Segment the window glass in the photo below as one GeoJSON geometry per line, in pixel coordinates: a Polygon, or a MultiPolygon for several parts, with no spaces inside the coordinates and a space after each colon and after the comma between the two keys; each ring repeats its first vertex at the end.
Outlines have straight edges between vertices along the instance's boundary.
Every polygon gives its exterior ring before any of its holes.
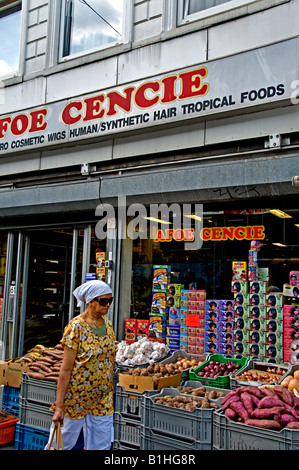
{"type": "Polygon", "coordinates": [[[123,11],[123,6],[124,0],[65,0],[62,15],[62,29],[63,33],[62,56],[64,57],[104,46],[117,41],[121,41],[122,37],[123,11]]]}
{"type": "Polygon", "coordinates": [[[12,8],[3,10],[0,9],[0,77],[3,77],[15,74],[19,68],[20,39],[21,29],[21,4],[20,4],[12,8]]]}
{"type": "Polygon", "coordinates": [[[185,0],[185,7],[184,12],[185,10],[185,16],[210,8],[223,3],[228,3],[226,2],[230,0],[185,0]]]}

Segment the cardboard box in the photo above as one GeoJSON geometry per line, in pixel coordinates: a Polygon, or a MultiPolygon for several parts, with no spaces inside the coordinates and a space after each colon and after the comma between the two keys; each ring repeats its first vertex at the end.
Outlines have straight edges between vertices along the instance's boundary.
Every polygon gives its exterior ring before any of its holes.
{"type": "Polygon", "coordinates": [[[119,373],[119,383],[125,390],[133,392],[142,393],[147,390],[155,390],[155,389],[159,390],[163,388],[170,387],[178,387],[182,380],[182,373],[176,374],[172,376],[159,378],[158,381],[157,387],[154,387],[153,377],[149,376],[138,376],[130,375],[123,373],[119,373]]]}
{"type": "Polygon", "coordinates": [[[0,361],[0,385],[11,386],[9,387],[19,388],[21,387],[22,373],[29,371],[29,366],[24,364],[14,362],[4,361],[0,361]]]}

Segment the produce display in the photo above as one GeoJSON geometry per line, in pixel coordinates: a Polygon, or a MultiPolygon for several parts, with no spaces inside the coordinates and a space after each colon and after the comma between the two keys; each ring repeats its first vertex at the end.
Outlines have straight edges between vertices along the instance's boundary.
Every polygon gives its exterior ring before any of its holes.
{"type": "Polygon", "coordinates": [[[198,367],[200,365],[204,362],[204,359],[197,359],[193,358],[189,359],[185,357],[183,358],[182,359],[179,355],[176,360],[173,364],[178,370],[180,372],[182,372],[189,369],[198,367]]]}
{"type": "Polygon", "coordinates": [[[174,397],[170,395],[165,395],[160,397],[154,397],[153,399],[154,403],[158,404],[186,410],[187,411],[193,411],[197,408],[201,408],[210,409],[210,408],[217,409],[218,405],[214,402],[211,402],[207,397],[201,398],[197,396],[187,397],[182,395],[178,395],[174,397]]]}
{"type": "Polygon", "coordinates": [[[180,387],[176,387],[180,390],[181,393],[188,394],[196,396],[204,397],[208,399],[210,399],[217,400],[217,399],[225,397],[226,393],[220,390],[208,390],[203,386],[199,387],[183,386],[178,386],[180,387]]]}
{"type": "Polygon", "coordinates": [[[126,341],[122,341],[118,344],[116,356],[116,362],[121,365],[128,366],[132,366],[144,364],[158,360],[162,358],[168,354],[169,348],[166,344],[158,342],[149,341],[145,336],[137,341],[129,345],[126,341]]]}
{"type": "Polygon", "coordinates": [[[63,357],[63,346],[60,344],[58,344],[54,347],[48,348],[39,344],[30,350],[25,355],[20,358],[14,359],[9,362],[28,364],[29,367],[28,376],[37,379],[54,381],[57,382],[63,357]]]}
{"type": "Polygon", "coordinates": [[[298,397],[299,397],[299,370],[297,370],[292,374],[289,375],[279,384],[291,391],[298,397]]]}
{"type": "Polygon", "coordinates": [[[230,420],[248,425],[267,429],[280,431],[284,428],[299,429],[299,399],[290,391],[281,385],[263,385],[259,387],[255,386],[242,386],[228,393],[222,400],[221,407],[226,417],[230,420]]]}
{"type": "Polygon", "coordinates": [[[236,375],[235,378],[236,380],[247,381],[252,381],[268,383],[272,383],[280,380],[282,377],[286,372],[286,370],[280,367],[276,368],[266,367],[268,368],[264,371],[263,371],[256,369],[250,369],[245,371],[239,375],[236,375]]]}
{"type": "Polygon", "coordinates": [[[239,370],[241,366],[240,364],[233,361],[228,361],[224,363],[223,362],[215,361],[211,360],[208,364],[199,371],[197,372],[197,376],[199,377],[203,377],[216,378],[220,376],[227,376],[225,375],[233,374],[239,370]]]}

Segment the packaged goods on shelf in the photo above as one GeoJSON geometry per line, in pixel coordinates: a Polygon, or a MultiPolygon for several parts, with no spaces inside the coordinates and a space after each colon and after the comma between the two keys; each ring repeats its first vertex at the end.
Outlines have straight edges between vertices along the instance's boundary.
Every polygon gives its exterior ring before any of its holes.
{"type": "Polygon", "coordinates": [[[166,265],[154,265],[153,268],[153,280],[152,285],[153,291],[167,291],[167,287],[169,283],[170,279],[170,266],[166,265]]]}
{"type": "Polygon", "coordinates": [[[127,343],[132,343],[136,341],[136,319],[134,319],[128,318],[130,319],[125,319],[125,329],[124,338],[127,343]]]}
{"type": "Polygon", "coordinates": [[[204,328],[205,332],[204,351],[211,353],[220,353],[229,357],[233,357],[234,343],[233,333],[234,327],[234,302],[231,300],[205,300],[205,319],[204,328]]]}
{"type": "Polygon", "coordinates": [[[247,279],[247,262],[245,261],[233,261],[232,264],[232,280],[237,280],[246,281],[247,279]]]}

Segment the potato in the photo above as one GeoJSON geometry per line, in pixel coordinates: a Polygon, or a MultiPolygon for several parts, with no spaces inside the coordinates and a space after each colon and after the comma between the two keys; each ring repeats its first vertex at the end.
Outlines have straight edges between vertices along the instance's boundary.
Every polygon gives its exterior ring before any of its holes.
{"type": "Polygon", "coordinates": [[[294,378],[292,377],[294,376],[290,375],[286,377],[281,383],[282,386],[286,388],[288,388],[289,382],[294,378]]]}
{"type": "Polygon", "coordinates": [[[294,389],[298,391],[299,393],[299,380],[294,378],[289,382],[288,386],[288,390],[293,391],[294,389]]]}
{"type": "Polygon", "coordinates": [[[293,375],[294,379],[295,379],[299,380],[299,369],[295,371],[293,375]]]}

